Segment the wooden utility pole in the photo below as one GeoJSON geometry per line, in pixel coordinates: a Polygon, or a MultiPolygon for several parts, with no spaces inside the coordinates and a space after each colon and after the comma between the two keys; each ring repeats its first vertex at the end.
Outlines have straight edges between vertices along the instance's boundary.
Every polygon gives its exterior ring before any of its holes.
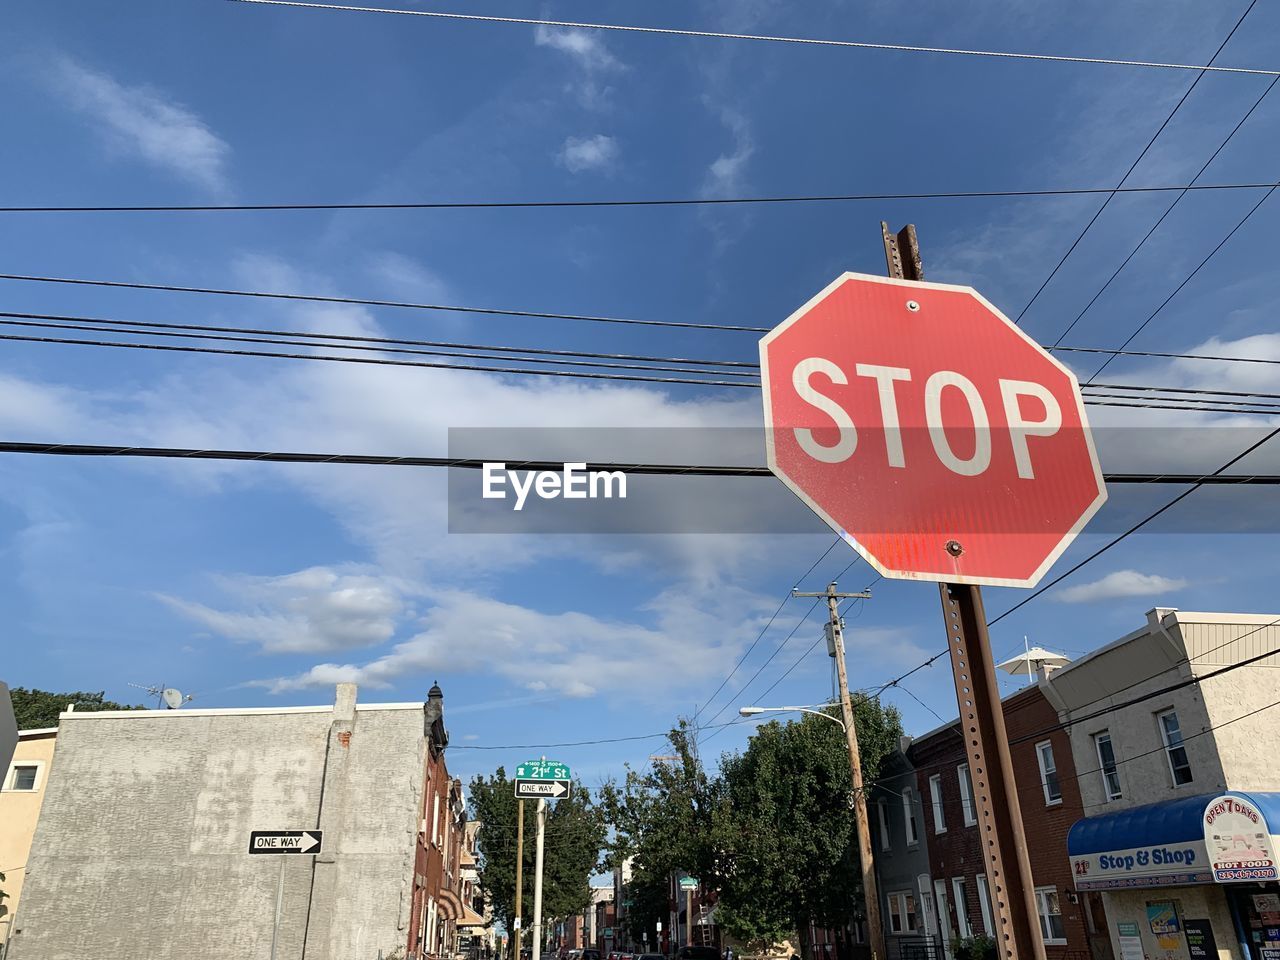
{"type": "Polygon", "coordinates": [[[513,939],[515,943],[514,960],[520,960],[520,954],[522,942],[521,934],[523,854],[524,799],[517,799],[517,829],[514,922],[513,939]]]}
{"type": "MultiPolygon", "coordinates": [[[[1032,874],[1020,806],[1016,790],[985,612],[979,586],[968,584],[939,583],[939,587],[960,716],[960,730],[966,749],[980,835],[984,838],[983,853],[998,933],[997,948],[1001,960],[1045,960],[1032,874]]],[[[915,226],[908,224],[894,236],[885,222],[880,223],[889,277],[917,282],[925,279],[915,226]]],[[[955,556],[963,554],[964,543],[951,539],[945,548],[955,556]]]]}
{"type": "Polygon", "coordinates": [[[855,721],[848,686],[841,618],[838,611],[838,600],[846,598],[870,599],[870,592],[840,593],[836,591],[837,583],[831,582],[824,593],[805,593],[792,590],[794,597],[826,598],[829,610],[829,629],[832,646],[831,654],[835,660],[842,715],[850,763],[855,821],[867,921],[868,942],[871,948],[872,960],[882,960],[886,957],[884,936],[870,833],[859,746],[857,741],[855,721]]]}

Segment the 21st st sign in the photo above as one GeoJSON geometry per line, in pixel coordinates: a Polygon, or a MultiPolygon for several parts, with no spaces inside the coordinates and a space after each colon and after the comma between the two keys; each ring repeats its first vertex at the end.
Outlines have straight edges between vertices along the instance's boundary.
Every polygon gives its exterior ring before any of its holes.
{"type": "Polygon", "coordinates": [[[886,577],[1011,586],[1033,586],[1105,500],[1106,494],[1076,378],[972,288],[845,273],[760,341],[769,468],[886,577]]]}

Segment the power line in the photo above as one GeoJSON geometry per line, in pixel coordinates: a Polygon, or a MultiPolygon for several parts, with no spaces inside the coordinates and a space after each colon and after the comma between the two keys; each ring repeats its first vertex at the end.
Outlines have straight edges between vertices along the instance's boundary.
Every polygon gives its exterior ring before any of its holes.
{"type": "Polygon", "coordinates": [[[1181,191],[1104,283],[1056,339],[1055,346],[1061,343],[1065,338],[1123,271],[1187,194],[1190,189],[1231,141],[1274,87],[1280,77],[1273,79],[1201,167],[1193,178],[1187,190],[1181,191]]]}
{"type": "MultiPolygon", "coordinates": [[[[1245,214],[1220,241],[1147,318],[1143,320],[1121,345],[1121,349],[1126,348],[1147,326],[1191,281],[1200,271],[1245,224],[1266,200],[1270,198],[1280,184],[1272,186],[1245,214]]],[[[1113,360],[1114,356],[1109,358],[1090,376],[1088,383],[1102,373],[1113,360]]]]}
{"type": "MultiPolygon", "coordinates": [[[[106,458],[182,459],[255,462],[417,467],[480,470],[494,459],[400,455],[344,454],[197,448],[175,448],[144,446],[0,441],[0,453],[106,458]]],[[[765,466],[633,463],[617,462],[599,463],[585,462],[585,469],[595,471],[616,471],[637,475],[723,477],[772,477],[771,471],[765,466]]],[[[1145,485],[1162,484],[1229,485],[1280,485],[1280,474],[1229,474],[1111,473],[1103,476],[1107,483],[1145,485]]],[[[517,460],[502,460],[510,470],[554,471],[563,469],[565,461],[517,460]]],[[[884,577],[877,576],[872,585],[884,577]]]]}
{"type": "Polygon", "coordinates": [[[298,0],[232,0],[240,3],[323,10],[413,16],[449,20],[609,31],[699,38],[800,44],[805,45],[930,54],[1165,69],[1207,71],[1272,76],[1280,75],[1280,71],[1255,68],[1231,67],[1124,59],[1089,57],[883,43],[845,40],[721,32],[648,26],[595,23],[443,12],[306,2],[298,0]]]}
{"type": "MultiPolygon", "coordinates": [[[[1197,481],[1161,507],[1138,522],[1097,550],[1027,596],[990,621],[988,625],[994,625],[1039,596],[1110,549],[1193,493],[1202,486],[1202,482],[1197,481]]],[[[1228,469],[1268,442],[1280,432],[1280,427],[1277,427],[1216,470],[1211,476],[1224,474],[1228,469]]]]}
{"type": "MultiPolygon", "coordinates": [[[[1020,324],[1023,318],[1100,217],[1115,196],[1114,192],[1108,194],[1102,203],[1014,320],[1015,324],[1020,324]]],[[[1197,86],[1211,66],[1205,66],[1200,71],[1130,166],[1117,184],[1117,188],[1122,186],[1137,167],[1197,86]]],[[[1210,59],[1209,64],[1213,64],[1257,3],[1257,0],[1250,0],[1250,3],[1210,59]]]]}
{"type": "MultiPolygon", "coordinates": [[[[793,597],[789,590],[759,633],[725,678],[721,682],[712,695],[695,710],[694,718],[695,722],[701,713],[719,694],[735,675],[778,617],[788,601],[793,597]]],[[[842,540],[837,537],[808,569],[803,575],[796,580],[796,586],[800,585],[842,540]]]]}
{"type": "Polygon", "coordinates": [[[8,274],[0,274],[0,280],[8,280],[111,288],[172,292],[364,306],[377,306],[430,311],[616,324],[761,333],[768,332],[770,328],[719,324],[586,315],[440,304],[393,300],[214,288],[165,284],[8,274]]]}
{"type": "MultiPolygon", "coordinates": [[[[484,353],[460,349],[425,349],[395,344],[413,344],[421,341],[343,336],[339,342],[326,342],[327,335],[296,332],[256,331],[246,328],[234,328],[251,335],[244,335],[216,332],[224,328],[179,324],[160,324],[86,318],[87,323],[75,323],[79,318],[62,315],[22,314],[0,311],[0,317],[33,318],[0,320],[0,326],[36,328],[195,340],[309,347],[396,354],[484,360],[495,362],[524,362],[559,367],[583,367],[642,372],[673,372],[687,375],[724,376],[743,378],[759,377],[755,372],[666,365],[658,358],[652,358],[653,362],[635,363],[587,359],[565,359],[574,356],[567,351],[555,351],[555,356],[548,357],[535,350],[531,356],[518,348],[500,347],[477,347],[484,353]],[[135,329],[140,326],[165,329],[135,329]],[[306,339],[281,339],[294,337],[306,339]]],[[[744,379],[740,385],[757,387],[758,380],[744,379]]],[[[434,347],[451,345],[428,341],[422,342],[434,347]]]]}
{"type": "MultiPolygon", "coordinates": [[[[0,334],[0,340],[35,343],[273,359],[329,362],[436,369],[446,369],[525,376],[563,377],[579,379],[704,386],[758,390],[759,381],[745,379],[730,381],[710,379],[695,375],[724,376],[744,376],[736,372],[679,368],[678,372],[689,374],[683,377],[653,376],[622,372],[594,373],[585,371],[394,359],[390,358],[223,348],[204,346],[188,346],[151,342],[125,342],[114,340],[7,334],[0,334]]],[[[1084,402],[1089,405],[1271,416],[1276,413],[1266,405],[1244,401],[1228,404],[1232,409],[1219,409],[1223,401],[1203,400],[1196,402],[1190,398],[1166,397],[1148,399],[1100,394],[1084,394],[1084,402]]],[[[262,345],[283,345],[359,350],[384,353],[426,354],[457,358],[467,357],[466,353],[429,351],[404,348],[384,349],[336,344],[317,344],[268,338],[243,337],[223,334],[188,334],[156,331],[155,336],[204,340],[247,342],[262,345]]],[[[604,366],[619,370],[662,371],[661,367],[541,359],[537,357],[498,357],[487,355],[471,355],[495,363],[521,361],[543,365],[604,366]]],[[[0,320],[0,326],[21,326],[136,335],[145,335],[151,331],[79,326],[62,323],[0,320]]],[[[1143,387],[1137,389],[1165,389],[1198,392],[1189,388],[1143,387]]]]}
{"type": "Polygon", "coordinates": [[[1042,347],[1050,353],[1061,352],[1095,354],[1106,354],[1117,356],[1165,359],[1177,359],[1218,362],[1280,365],[1280,359],[1253,357],[1195,354],[1152,351],[1136,351],[1120,349],[1052,345],[1042,347]]]}
{"type": "Polygon", "coordinates": [[[1134,194],[1198,191],[1224,191],[1268,188],[1270,183],[1230,182],[1232,183],[1160,185],[1115,188],[1099,187],[847,194],[769,195],[734,197],[641,198],[586,200],[335,202],[286,202],[247,204],[126,204],[104,205],[0,205],[0,214],[91,213],[166,213],[443,210],[534,209],[660,207],[911,201],[965,199],[986,199],[1082,196],[1117,193],[1134,194]]]}
{"type": "Polygon", "coordinates": [[[583,379],[671,384],[679,384],[758,389],[758,385],[751,383],[672,377],[656,377],[619,373],[593,373],[584,371],[550,370],[427,361],[400,360],[381,357],[363,357],[337,356],[314,353],[297,354],[291,353],[153,343],[127,342],[5,334],[0,334],[0,341],[9,341],[113,348],[293,360],[301,360],[415,368],[448,369],[472,372],[501,373],[513,375],[563,377],[583,379]]]}

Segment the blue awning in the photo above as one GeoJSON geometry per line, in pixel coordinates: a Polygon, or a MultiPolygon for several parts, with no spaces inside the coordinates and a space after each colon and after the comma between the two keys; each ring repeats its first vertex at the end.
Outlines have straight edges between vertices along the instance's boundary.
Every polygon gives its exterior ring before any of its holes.
{"type": "Polygon", "coordinates": [[[1280,846],[1272,836],[1280,833],[1280,793],[1227,792],[1202,794],[1130,808],[1077,821],[1069,831],[1067,845],[1077,889],[1103,889],[1125,887],[1155,887],[1205,883],[1277,879],[1276,851],[1280,846]]]}

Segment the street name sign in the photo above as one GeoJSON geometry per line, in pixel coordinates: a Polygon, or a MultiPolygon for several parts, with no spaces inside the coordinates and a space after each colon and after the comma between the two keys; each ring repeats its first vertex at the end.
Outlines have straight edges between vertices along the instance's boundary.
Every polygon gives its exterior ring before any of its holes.
{"type": "Polygon", "coordinates": [[[769,469],[885,577],[981,585],[1033,587],[1106,500],[1106,492],[1076,377],[971,287],[844,273],[759,341],[769,469]]]}
{"type": "Polygon", "coordinates": [[[520,799],[539,799],[558,800],[568,795],[571,789],[571,780],[517,779],[515,783],[515,798],[520,799]]]}
{"type": "Polygon", "coordinates": [[[322,848],[322,830],[265,830],[250,832],[249,854],[256,855],[315,854],[320,853],[322,848]]]}
{"type": "Polygon", "coordinates": [[[527,761],[518,765],[515,774],[515,779],[536,780],[571,780],[571,771],[567,764],[557,761],[543,760],[527,761]]]}
{"type": "Polygon", "coordinates": [[[680,888],[683,890],[696,890],[700,884],[696,878],[686,876],[681,878],[679,882],[680,888]]]}

